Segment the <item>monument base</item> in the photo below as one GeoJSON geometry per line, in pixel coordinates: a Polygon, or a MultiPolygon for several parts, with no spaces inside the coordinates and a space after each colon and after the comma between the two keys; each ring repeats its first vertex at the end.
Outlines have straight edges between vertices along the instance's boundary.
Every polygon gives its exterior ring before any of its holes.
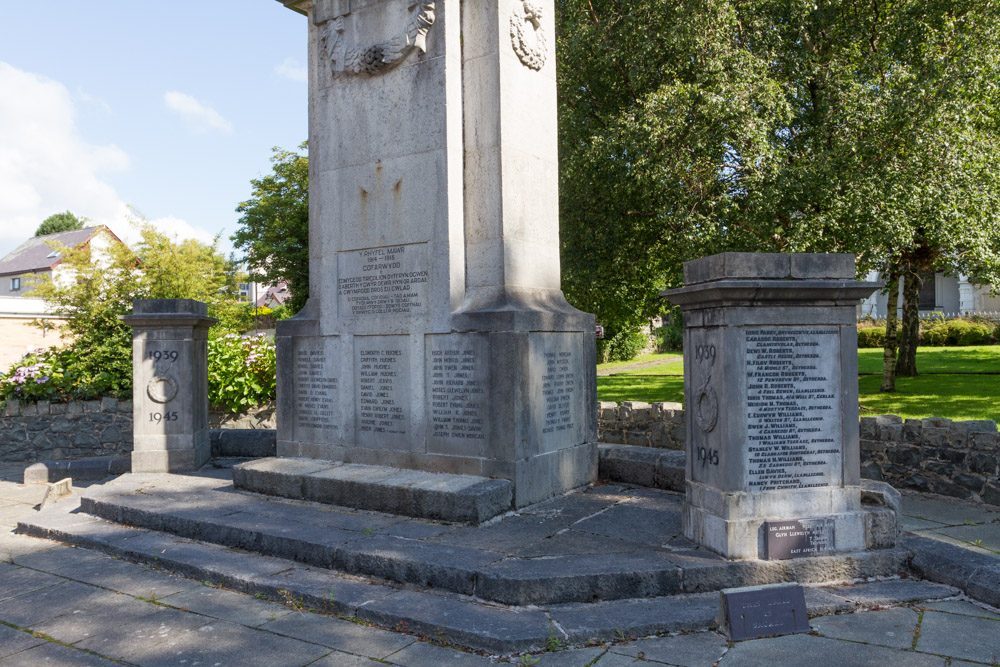
{"type": "Polygon", "coordinates": [[[191,444],[182,449],[140,449],[143,443],[137,443],[136,447],[131,456],[131,471],[138,473],[180,473],[197,471],[211,459],[211,444],[209,434],[207,430],[193,436],[191,444]]]}
{"type": "Polygon", "coordinates": [[[872,523],[867,517],[869,512],[861,506],[861,487],[837,487],[775,491],[762,493],[726,493],[709,486],[689,481],[686,486],[686,500],[682,515],[684,536],[729,559],[772,559],[859,551],[869,548],[866,526],[872,523]],[[775,555],[774,544],[790,533],[809,532],[810,542],[789,554],[775,555]]]}

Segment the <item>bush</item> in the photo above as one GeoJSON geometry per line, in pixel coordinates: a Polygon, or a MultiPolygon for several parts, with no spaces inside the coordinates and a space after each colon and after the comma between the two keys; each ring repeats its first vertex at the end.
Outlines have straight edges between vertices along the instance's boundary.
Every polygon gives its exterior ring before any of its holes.
{"type": "Polygon", "coordinates": [[[210,340],[208,344],[208,385],[209,401],[211,405],[224,408],[234,413],[274,400],[276,376],[274,343],[261,334],[254,336],[228,334],[210,340]]]}
{"type": "Polygon", "coordinates": [[[666,324],[656,329],[654,333],[656,341],[657,351],[662,352],[683,350],[683,322],[681,312],[675,311],[667,318],[665,318],[666,324]]]}
{"type": "Polygon", "coordinates": [[[638,329],[622,329],[610,338],[598,341],[598,359],[604,362],[619,361],[625,361],[635,358],[647,347],[649,340],[647,335],[638,329]]]}
{"type": "Polygon", "coordinates": [[[858,348],[876,348],[884,346],[886,334],[886,326],[870,326],[868,327],[859,327],[857,332],[858,338],[858,348]]]}
{"type": "Polygon", "coordinates": [[[27,355],[19,362],[13,364],[6,374],[0,375],[0,400],[36,401],[40,400],[63,401],[74,399],[88,400],[108,396],[124,399],[131,398],[131,359],[124,357],[111,341],[105,345],[82,352],[75,346],[60,349],[51,348],[27,355]]]}
{"type": "Polygon", "coordinates": [[[991,342],[992,334],[990,327],[983,324],[971,322],[962,318],[948,321],[938,321],[922,331],[921,340],[924,344],[932,346],[958,346],[981,345],[991,342]]]}

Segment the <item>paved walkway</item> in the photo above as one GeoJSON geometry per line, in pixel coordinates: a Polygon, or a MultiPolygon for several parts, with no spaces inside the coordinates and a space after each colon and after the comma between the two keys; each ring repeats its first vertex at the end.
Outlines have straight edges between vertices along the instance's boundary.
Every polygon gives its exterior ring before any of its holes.
{"type": "MultiPolygon", "coordinates": [[[[128,563],[93,552],[11,534],[17,519],[34,511],[44,487],[19,487],[20,468],[0,469],[0,665],[98,665],[113,660],[135,665],[263,665],[370,666],[391,664],[415,667],[495,665],[494,659],[435,645],[432,639],[367,626],[303,611],[293,598],[282,603],[250,597],[128,563]]],[[[996,664],[1000,658],[1000,613],[958,598],[811,619],[814,633],[728,644],[718,633],[704,632],[657,638],[629,638],[610,644],[508,659],[509,663],[550,667],[657,665],[734,667],[816,665],[937,665],[996,664]]],[[[903,498],[908,528],[928,537],[948,541],[987,554],[1000,549],[1000,512],[909,494],[903,498]]],[[[561,648],[553,632],[552,649],[561,648]]]]}

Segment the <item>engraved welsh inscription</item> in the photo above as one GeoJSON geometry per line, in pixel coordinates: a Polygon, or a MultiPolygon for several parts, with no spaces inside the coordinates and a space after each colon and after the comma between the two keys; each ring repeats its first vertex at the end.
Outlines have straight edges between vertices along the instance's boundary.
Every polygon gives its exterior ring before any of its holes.
{"type": "Polygon", "coordinates": [[[372,316],[424,314],[427,310],[429,273],[427,258],[426,244],[412,244],[341,252],[338,259],[338,300],[341,313],[352,316],[372,316]]]}
{"type": "Polygon", "coordinates": [[[301,340],[297,346],[295,360],[296,386],[296,427],[326,430],[338,430],[337,405],[339,394],[339,381],[335,374],[327,370],[338,361],[330,358],[331,351],[319,340],[301,340]]]}
{"type": "Polygon", "coordinates": [[[573,352],[565,350],[543,352],[545,366],[542,381],[542,394],[544,403],[543,434],[571,430],[576,427],[575,417],[573,409],[578,380],[573,361],[573,352]]]}
{"type": "Polygon", "coordinates": [[[355,383],[356,429],[358,440],[364,444],[383,442],[387,436],[407,436],[409,419],[409,356],[406,349],[407,338],[390,336],[355,337],[355,383]]]}
{"type": "Polygon", "coordinates": [[[448,449],[447,444],[459,444],[459,448],[469,454],[470,444],[476,453],[487,436],[488,417],[486,404],[488,380],[487,350],[485,338],[473,335],[430,336],[428,344],[427,371],[428,375],[427,392],[430,402],[428,418],[431,443],[439,443],[448,449]]]}
{"type": "Polygon", "coordinates": [[[841,393],[840,374],[839,333],[835,327],[774,327],[770,328],[749,328],[745,330],[747,405],[747,471],[749,490],[764,491],[820,487],[841,484],[842,430],[839,406],[841,393]]]}

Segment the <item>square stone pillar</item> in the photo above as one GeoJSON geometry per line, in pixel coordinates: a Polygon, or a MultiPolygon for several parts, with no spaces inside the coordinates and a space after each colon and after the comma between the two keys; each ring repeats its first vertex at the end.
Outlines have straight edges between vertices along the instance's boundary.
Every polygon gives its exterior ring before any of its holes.
{"type": "Polygon", "coordinates": [[[864,515],[860,503],[856,313],[858,303],[881,284],[855,281],[854,255],[724,253],[684,263],[685,287],[662,293],[683,310],[687,452],[683,524],[685,536],[730,559],[766,558],[765,522],[783,522],[809,534],[818,554],[865,549],[864,515]]]}
{"type": "Polygon", "coordinates": [[[277,454],[420,470],[504,478],[513,481],[515,507],[537,502],[593,481],[597,470],[594,318],[568,305],[560,286],[554,0],[486,0],[475,5],[453,0],[281,0],[308,16],[310,87],[310,299],[300,315],[277,324],[277,454]]]}
{"type": "Polygon", "coordinates": [[[208,330],[217,320],[208,317],[206,304],[190,299],[134,300],[133,314],[121,318],[133,328],[133,422],[134,444],[132,459],[132,472],[188,472],[198,470],[210,457],[211,450],[208,429],[207,370],[207,346],[208,330]]]}

